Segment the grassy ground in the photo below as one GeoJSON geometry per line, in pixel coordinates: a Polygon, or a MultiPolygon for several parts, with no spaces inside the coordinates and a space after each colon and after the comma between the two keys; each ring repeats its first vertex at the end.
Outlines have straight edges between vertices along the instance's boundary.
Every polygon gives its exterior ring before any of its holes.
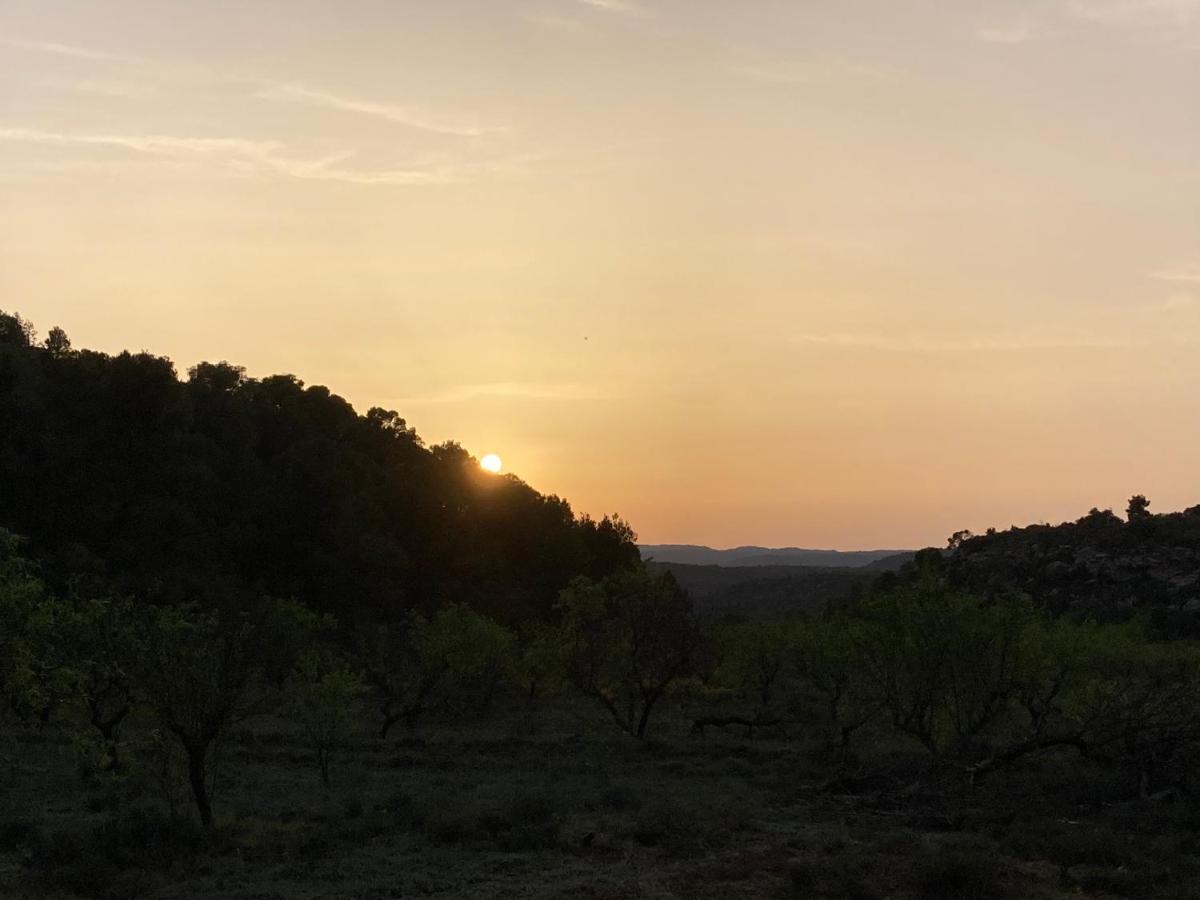
{"type": "Polygon", "coordinates": [[[205,898],[430,897],[529,898],[911,898],[1200,897],[1200,803],[1140,801],[1128,774],[1088,767],[1068,755],[1038,760],[971,788],[954,768],[934,769],[914,749],[868,734],[855,776],[835,781],[816,744],[797,736],[691,735],[679,710],[666,710],[654,724],[658,742],[646,748],[620,736],[591,708],[557,700],[530,708],[516,701],[479,722],[431,722],[416,733],[382,741],[360,734],[334,762],[332,789],[324,790],[301,735],[286,722],[263,718],[232,733],[221,749],[215,804],[221,832],[208,842],[191,823],[186,805],[174,820],[153,781],[144,778],[113,784],[83,777],[72,743],[55,728],[10,736],[0,777],[0,896],[205,898]]]}

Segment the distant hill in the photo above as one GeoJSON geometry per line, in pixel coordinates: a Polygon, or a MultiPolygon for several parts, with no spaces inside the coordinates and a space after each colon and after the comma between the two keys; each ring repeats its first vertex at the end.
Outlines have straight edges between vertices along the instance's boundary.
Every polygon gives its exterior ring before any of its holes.
{"type": "MultiPolygon", "coordinates": [[[[939,562],[952,582],[967,590],[989,595],[1013,591],[1024,593],[1053,613],[1112,621],[1146,614],[1156,632],[1165,636],[1200,635],[1200,505],[1178,513],[1151,515],[1143,498],[1135,497],[1126,521],[1109,511],[1094,510],[1077,521],[1055,525],[1038,524],[975,536],[963,532],[939,562]]],[[[922,560],[933,559],[922,552],[922,560]]]]}
{"type": "Polygon", "coordinates": [[[692,599],[696,609],[702,616],[738,615],[753,618],[770,618],[819,609],[829,602],[844,599],[858,590],[870,586],[883,572],[895,572],[913,559],[911,552],[887,556],[867,565],[843,566],[754,565],[738,566],[698,565],[653,561],[646,563],[653,572],[671,572],[692,599]]]}
{"type": "Polygon", "coordinates": [[[652,559],[657,562],[707,566],[755,566],[857,567],[869,565],[894,556],[903,556],[902,562],[911,557],[912,551],[892,549],[845,551],[796,548],[770,548],[758,546],[744,546],[728,549],[714,549],[706,546],[682,544],[641,544],[639,548],[644,559],[652,559]]]}

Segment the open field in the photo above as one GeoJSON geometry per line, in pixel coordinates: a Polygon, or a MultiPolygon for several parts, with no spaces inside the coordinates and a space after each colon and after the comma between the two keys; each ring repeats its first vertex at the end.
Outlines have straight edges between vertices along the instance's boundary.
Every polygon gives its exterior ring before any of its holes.
{"type": "Polygon", "coordinates": [[[203,840],[183,794],[173,820],[160,786],[144,775],[115,784],[85,779],[69,738],[54,727],[9,736],[2,775],[5,801],[0,827],[0,895],[15,897],[305,898],[334,897],[725,898],[748,897],[934,898],[1189,897],[1200,895],[1200,808],[1189,800],[1140,800],[1128,773],[1081,764],[1074,756],[1042,757],[973,787],[954,767],[932,768],[920,752],[883,735],[865,735],[853,774],[838,779],[816,744],[794,734],[691,733],[679,703],[654,723],[657,740],[646,747],[618,735],[592,707],[561,699],[536,704],[510,697],[482,721],[432,721],[413,734],[382,741],[361,732],[334,762],[332,789],[323,789],[303,737],[282,719],[258,718],[232,733],[221,748],[215,791],[219,835],[203,840]]]}

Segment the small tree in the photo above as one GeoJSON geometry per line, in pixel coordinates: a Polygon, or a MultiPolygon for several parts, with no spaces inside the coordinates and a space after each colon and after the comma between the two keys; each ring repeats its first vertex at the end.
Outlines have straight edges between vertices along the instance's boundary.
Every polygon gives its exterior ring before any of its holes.
{"type": "Polygon", "coordinates": [[[178,740],[187,758],[189,784],[201,822],[207,830],[213,827],[208,764],[211,747],[237,717],[254,669],[254,648],[260,639],[252,623],[241,619],[223,619],[217,615],[187,607],[167,607],[156,611],[146,630],[139,680],[149,705],[166,729],[178,740]]]}
{"type": "Polygon", "coordinates": [[[1141,621],[1117,625],[1079,624],[1061,620],[1037,631],[1018,689],[1018,697],[1027,716],[1024,730],[970,770],[975,779],[1027,755],[1067,745],[1092,758],[1136,767],[1144,796],[1161,773],[1173,764],[1190,759],[1200,744],[1200,653],[1194,645],[1182,643],[1159,644],[1148,641],[1141,621]]]}
{"type": "Polygon", "coordinates": [[[562,638],[568,679],[583,693],[597,700],[610,714],[617,727],[643,741],[652,711],[673,680],[685,672],[698,633],[689,599],[670,575],[654,577],[641,568],[613,574],[600,581],[579,577],[560,594],[558,607],[562,615],[562,638]]]}
{"type": "Polygon", "coordinates": [[[515,651],[512,672],[513,679],[524,691],[531,700],[541,693],[552,693],[560,689],[565,676],[563,654],[558,631],[545,623],[535,622],[526,626],[522,631],[515,651]]]}
{"type": "Polygon", "coordinates": [[[67,356],[71,354],[72,350],[71,342],[65,331],[61,328],[56,326],[50,330],[44,342],[45,349],[55,356],[67,356]]]}
{"type": "Polygon", "coordinates": [[[1200,743],[1200,650],[1189,644],[1156,644],[1147,640],[1140,622],[1095,629],[1087,645],[1086,667],[1081,667],[1063,696],[1062,709],[1081,741],[1080,747],[1091,755],[1126,763],[1137,768],[1142,796],[1148,795],[1157,775],[1188,750],[1193,752],[1200,743]]]}
{"type": "Polygon", "coordinates": [[[459,699],[481,711],[489,707],[502,678],[510,676],[514,669],[514,635],[495,621],[461,604],[451,604],[438,611],[426,632],[424,650],[428,665],[435,668],[441,665],[446,674],[443,684],[455,700],[459,699]]]}
{"type": "Polygon", "coordinates": [[[11,714],[26,722],[34,718],[46,723],[52,711],[69,693],[71,679],[68,650],[62,638],[63,624],[69,608],[47,592],[34,565],[22,553],[23,539],[0,528],[0,704],[0,714],[11,714]]]}
{"type": "Polygon", "coordinates": [[[928,572],[914,584],[868,600],[860,610],[864,620],[858,636],[860,656],[875,700],[889,713],[894,727],[915,737],[934,755],[964,748],[1002,715],[1018,692],[1029,632],[1037,621],[1028,602],[1017,597],[988,601],[955,592],[943,581],[928,572]]]}
{"type": "Polygon", "coordinates": [[[703,664],[715,667],[706,684],[694,657],[690,669],[697,678],[700,697],[732,696],[741,708],[696,716],[691,730],[702,735],[708,727],[742,726],[751,737],[755,728],[776,726],[784,722],[786,710],[780,688],[788,684],[790,652],[794,629],[790,623],[757,621],[747,621],[719,626],[700,636],[695,649],[703,664]]]}
{"type": "Polygon", "coordinates": [[[332,756],[343,743],[349,724],[356,714],[355,706],[362,691],[362,686],[358,676],[327,653],[313,649],[300,660],[291,687],[291,711],[304,729],[314,752],[322,783],[327,789],[330,785],[330,764],[332,756]]]}
{"type": "Polygon", "coordinates": [[[848,754],[853,734],[871,719],[876,711],[864,673],[864,662],[860,656],[862,641],[860,623],[848,617],[807,619],[798,626],[792,645],[793,663],[798,677],[816,692],[823,710],[828,745],[844,758],[848,754]]]}
{"type": "Polygon", "coordinates": [[[1138,494],[1131,497],[1128,503],[1127,510],[1127,521],[1132,524],[1142,522],[1150,518],[1151,515],[1149,511],[1150,501],[1143,495],[1138,494]]]}
{"type": "Polygon", "coordinates": [[[69,658],[71,692],[84,707],[89,723],[97,732],[108,768],[117,769],[120,763],[119,744],[121,726],[136,703],[135,671],[143,649],[144,617],[133,602],[123,598],[76,601],[65,609],[62,617],[59,638],[69,658]]]}
{"type": "Polygon", "coordinates": [[[418,719],[426,710],[434,691],[446,676],[447,666],[444,658],[430,651],[430,623],[420,615],[412,613],[404,619],[367,628],[361,631],[358,640],[358,654],[363,667],[365,681],[377,701],[381,719],[377,735],[384,740],[393,726],[401,720],[409,730],[414,728],[418,719]]]}

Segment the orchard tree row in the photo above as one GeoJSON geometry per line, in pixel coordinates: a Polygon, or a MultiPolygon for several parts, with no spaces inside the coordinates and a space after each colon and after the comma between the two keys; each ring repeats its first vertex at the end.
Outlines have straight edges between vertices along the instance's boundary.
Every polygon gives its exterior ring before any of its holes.
{"type": "Polygon", "coordinates": [[[352,733],[368,730],[384,741],[395,728],[417,729],[429,713],[484,716],[498,696],[528,704],[555,704],[563,694],[586,698],[629,739],[648,741],[665,707],[687,710],[697,733],[716,728],[821,740],[837,772],[853,763],[859,734],[890,734],[976,780],[1032,754],[1063,748],[1129,769],[1146,795],[1172,787],[1200,741],[1200,654],[1191,643],[1151,643],[1137,622],[1111,626],[1049,618],[1024,597],[981,600],[950,590],[934,571],[819,616],[791,620],[700,623],[674,580],[633,567],[599,579],[578,578],[560,592],[551,617],[512,629],[460,603],[446,604],[427,617],[413,610],[390,620],[361,620],[350,629],[294,600],[269,599],[233,612],[186,604],[154,605],[122,597],[52,592],[14,535],[0,536],[0,677],[6,729],[59,727],[71,733],[86,769],[115,779],[137,768],[186,785],[201,823],[212,828],[212,751],[238,722],[260,714],[288,715],[307,739],[318,778],[328,787],[339,751],[352,733]]]}

